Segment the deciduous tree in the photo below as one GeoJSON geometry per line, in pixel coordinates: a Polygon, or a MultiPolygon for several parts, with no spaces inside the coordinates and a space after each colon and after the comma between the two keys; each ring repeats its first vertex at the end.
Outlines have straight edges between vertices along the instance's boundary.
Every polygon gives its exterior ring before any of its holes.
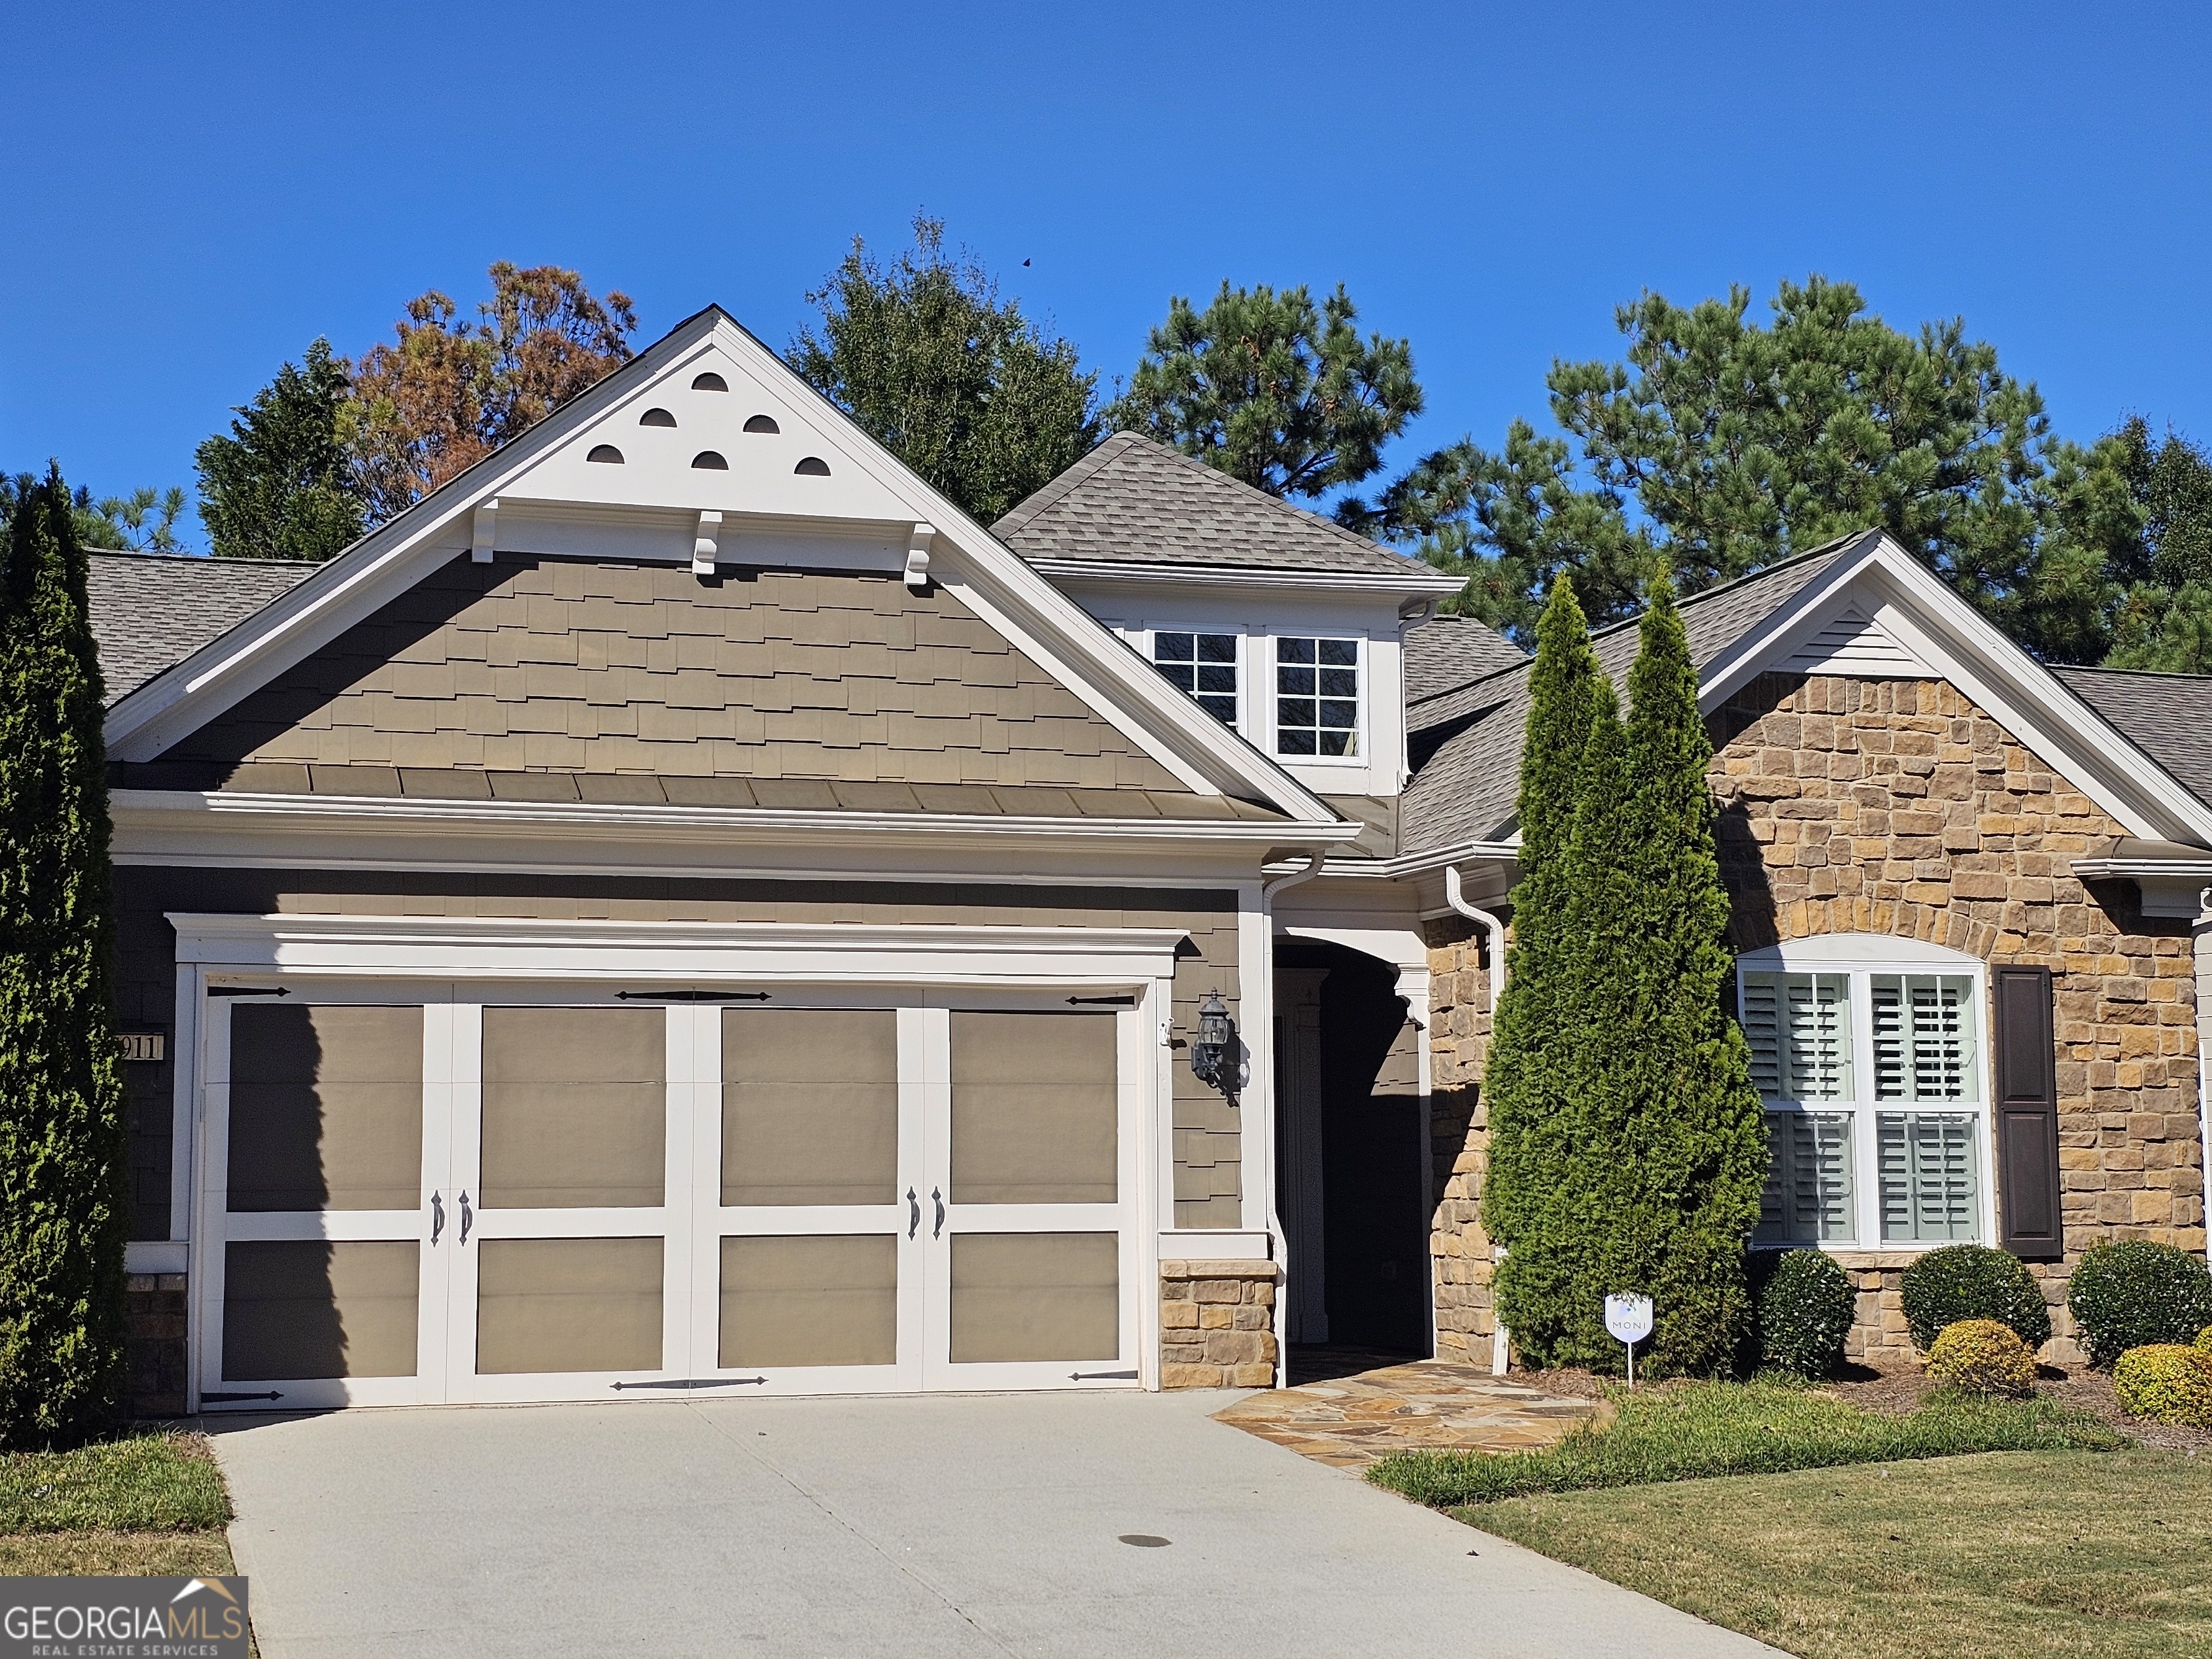
{"type": "Polygon", "coordinates": [[[921,477],[983,524],[992,522],[1088,452],[1103,434],[1093,406],[1097,375],[1081,371],[1074,345],[1048,335],[1022,313],[972,255],[946,252],[942,220],[916,216],[914,246],[885,268],[857,237],[845,259],[808,299],[820,312],[819,328],[801,330],[790,346],[791,366],[921,477]]]}
{"type": "Polygon", "coordinates": [[[1110,428],[1135,429],[1277,497],[1319,497],[1365,479],[1379,469],[1382,447],[1424,408],[1408,342],[1357,330],[1358,310],[1341,283],[1317,306],[1308,289],[1232,288],[1225,280],[1204,311],[1175,295],[1165,323],[1154,329],[1125,395],[1106,411],[1110,428]]]}
{"type": "Polygon", "coordinates": [[[313,341],[300,368],[287,362],[247,405],[236,409],[228,434],[210,436],[196,451],[201,513],[216,556],[323,560],[337,553],[361,534],[366,520],[361,483],[347,441],[354,422],[349,405],[350,381],[344,362],[334,356],[326,339],[313,341]]]}
{"type": "Polygon", "coordinates": [[[523,269],[502,260],[489,267],[493,297],[477,307],[477,322],[459,322],[456,301],[435,289],[409,301],[392,339],[371,347],[353,371],[353,442],[362,487],[374,520],[387,520],[453,477],[629,360],[636,320],[629,297],[617,291],[594,297],[577,272],[549,265],[523,269]]]}
{"type": "Polygon", "coordinates": [[[120,1405],[124,1359],[124,1261],[128,1195],[123,1098],[109,980],[112,939],[101,681],[88,616],[86,557],[76,535],[73,502],[56,468],[43,480],[17,479],[0,503],[0,1440],[15,1448],[76,1440],[112,1421],[120,1405]]]}

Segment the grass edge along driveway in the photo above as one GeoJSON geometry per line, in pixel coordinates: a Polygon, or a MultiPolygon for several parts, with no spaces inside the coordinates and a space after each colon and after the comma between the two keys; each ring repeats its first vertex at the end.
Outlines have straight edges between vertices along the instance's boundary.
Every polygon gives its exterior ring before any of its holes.
{"type": "Polygon", "coordinates": [[[234,1571],[224,1529],[232,1516],[227,1491],[204,1439],[196,1435],[159,1431],[133,1433],[64,1452],[24,1452],[0,1455],[0,1576],[198,1575],[234,1571]]]}
{"type": "Polygon", "coordinates": [[[2097,1419],[2045,1401],[2002,1401],[1937,1395],[1907,1416],[1865,1412],[1816,1390],[1774,1385],[1678,1382],[1627,1395],[1612,1431],[1580,1430],[1556,1447],[1522,1455],[1407,1454],[1376,1465],[1370,1480],[1449,1511],[1466,1522],[1808,1659],[1951,1659],[1962,1650],[2075,1659],[2129,1659],[2212,1651],[2212,1459],[2136,1449],[2097,1419]]]}

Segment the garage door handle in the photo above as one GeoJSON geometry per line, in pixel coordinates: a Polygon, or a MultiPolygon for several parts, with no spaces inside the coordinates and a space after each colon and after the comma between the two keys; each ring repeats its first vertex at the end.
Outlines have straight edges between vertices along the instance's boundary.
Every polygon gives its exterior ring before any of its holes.
{"type": "Polygon", "coordinates": [[[437,1192],[434,1191],[430,1200],[433,1218],[433,1228],[431,1242],[434,1247],[438,1243],[445,1224],[445,1216],[441,1199],[437,1192]]]}
{"type": "Polygon", "coordinates": [[[917,1197],[914,1189],[910,1187],[906,1195],[910,1209],[910,1218],[908,1235],[910,1240],[914,1238],[918,1231],[921,1213],[917,1197]]]}
{"type": "Polygon", "coordinates": [[[933,1189],[933,1198],[935,1206],[935,1216],[933,1235],[933,1239],[941,1236],[945,1216],[945,1201],[940,1189],[933,1189]]]}
{"type": "Polygon", "coordinates": [[[467,1243],[473,1218],[467,1193],[464,1190],[459,1194],[460,1224],[459,1243],[464,1246],[467,1243]]]}

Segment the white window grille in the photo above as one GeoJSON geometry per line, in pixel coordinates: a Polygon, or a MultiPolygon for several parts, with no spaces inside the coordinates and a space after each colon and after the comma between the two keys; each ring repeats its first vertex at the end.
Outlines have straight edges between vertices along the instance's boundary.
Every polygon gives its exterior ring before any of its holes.
{"type": "Polygon", "coordinates": [[[1357,640],[1283,637],[1276,639],[1276,752],[1294,757],[1357,757],[1359,753],[1359,673],[1357,640]]]}
{"type": "Polygon", "coordinates": [[[1237,635],[1200,632],[1155,632],[1152,636],[1152,659],[1159,672],[1226,726],[1236,726],[1238,721],[1238,670],[1239,641],[1237,635]]]}

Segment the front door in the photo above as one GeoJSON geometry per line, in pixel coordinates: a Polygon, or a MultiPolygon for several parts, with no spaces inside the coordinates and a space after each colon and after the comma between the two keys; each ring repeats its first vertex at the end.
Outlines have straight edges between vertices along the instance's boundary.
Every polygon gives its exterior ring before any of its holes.
{"type": "Polygon", "coordinates": [[[1070,998],[1000,997],[958,1009],[915,991],[835,1000],[799,988],[681,995],[417,987],[410,994],[270,987],[210,1002],[204,1115],[209,1144],[199,1275],[202,1399],[210,1408],[828,1392],[1132,1385],[1136,1380],[1141,1246],[1133,1222],[1144,1051],[1136,1008],[1070,1009],[1070,998]]]}

